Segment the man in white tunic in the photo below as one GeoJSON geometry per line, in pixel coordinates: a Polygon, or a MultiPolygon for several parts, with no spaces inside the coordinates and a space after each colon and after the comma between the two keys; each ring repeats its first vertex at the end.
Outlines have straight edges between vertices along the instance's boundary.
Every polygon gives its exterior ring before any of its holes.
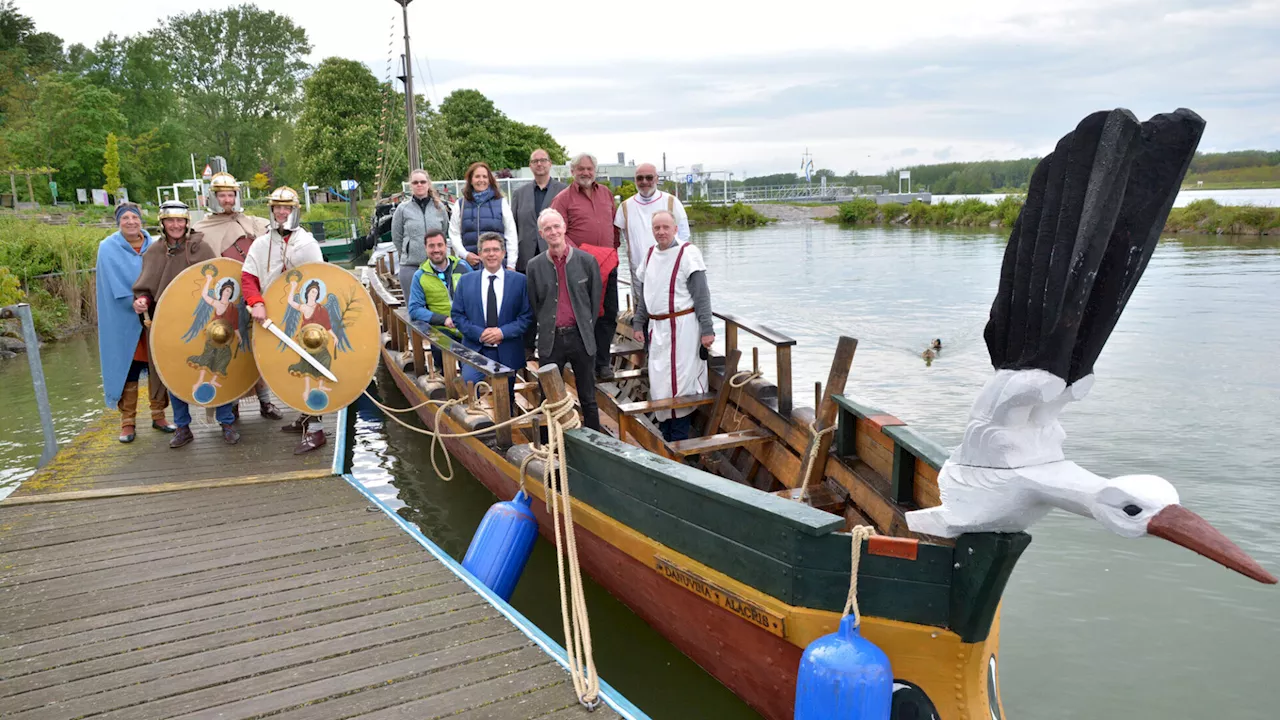
{"type": "MultiPolygon", "coordinates": [[[[303,264],[324,261],[320,245],[311,234],[299,226],[300,202],[298,194],[289,187],[282,186],[273,191],[268,200],[272,215],[269,232],[255,239],[249,250],[242,269],[242,293],[254,320],[260,323],[268,319],[261,292],[287,271],[303,264]]],[[[284,426],[284,432],[303,434],[303,439],[295,450],[295,454],[308,452],[324,445],[326,441],[320,416],[301,415],[294,423],[284,426]]]]}
{"type": "MultiPolygon", "coordinates": [[[[714,342],[710,295],[705,272],[706,266],[698,248],[689,243],[676,243],[677,224],[673,213],[661,209],[653,214],[651,228],[655,243],[644,255],[635,273],[639,282],[639,300],[632,322],[636,341],[648,341],[648,370],[651,400],[702,394],[708,391],[707,363],[702,351],[714,342]]],[[[655,413],[666,441],[688,440],[694,408],[683,408],[655,413]]]]}
{"type": "Polygon", "coordinates": [[[676,237],[678,243],[687,243],[691,237],[686,210],[678,198],[657,188],[658,177],[655,165],[646,162],[636,168],[634,179],[637,193],[622,203],[616,211],[614,225],[620,229],[621,235],[627,246],[632,285],[631,290],[633,304],[639,304],[640,297],[637,287],[637,269],[654,243],[652,231],[652,218],[657,211],[664,210],[672,214],[675,219],[677,228],[676,237]]]}

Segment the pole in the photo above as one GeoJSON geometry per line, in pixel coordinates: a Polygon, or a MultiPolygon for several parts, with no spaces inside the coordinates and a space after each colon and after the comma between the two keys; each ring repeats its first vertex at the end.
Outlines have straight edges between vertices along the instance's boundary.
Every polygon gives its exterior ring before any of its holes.
{"type": "Polygon", "coordinates": [[[190,153],[190,158],[192,170],[192,179],[200,178],[201,176],[197,173],[195,163],[194,157],[194,153],[190,153]]]}
{"type": "Polygon", "coordinates": [[[23,303],[0,309],[0,320],[16,317],[20,319],[37,403],[44,439],[44,447],[38,467],[43,467],[53,458],[57,451],[57,443],[39,349],[39,340],[35,330],[30,305],[23,303]]]}
{"type": "Polygon", "coordinates": [[[406,122],[408,157],[410,171],[421,167],[418,143],[418,134],[416,130],[416,113],[412,73],[412,60],[411,56],[407,14],[407,6],[413,0],[397,0],[402,6],[404,28],[405,50],[404,56],[406,107],[406,122]]]}

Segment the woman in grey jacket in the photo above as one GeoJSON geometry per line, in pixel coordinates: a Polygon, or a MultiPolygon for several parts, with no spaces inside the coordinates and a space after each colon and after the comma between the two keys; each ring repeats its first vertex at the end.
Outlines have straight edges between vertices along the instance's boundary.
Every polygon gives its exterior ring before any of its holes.
{"type": "Polygon", "coordinates": [[[392,222],[392,239],[399,261],[399,281],[406,298],[414,274],[427,257],[425,246],[426,233],[433,229],[448,230],[448,218],[444,204],[439,200],[428,173],[421,169],[415,169],[410,174],[411,197],[400,204],[394,212],[392,222]]]}

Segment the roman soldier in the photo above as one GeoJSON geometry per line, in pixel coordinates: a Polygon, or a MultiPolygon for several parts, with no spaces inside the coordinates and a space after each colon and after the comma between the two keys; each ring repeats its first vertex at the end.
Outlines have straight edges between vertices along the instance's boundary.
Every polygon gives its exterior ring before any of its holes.
{"type": "MultiPolygon", "coordinates": [[[[193,230],[202,234],[206,242],[213,250],[215,255],[228,258],[244,263],[250,247],[255,239],[267,233],[269,229],[267,219],[246,215],[242,209],[239,183],[230,173],[220,172],[211,177],[206,201],[210,212],[194,226],[193,230]]],[[[283,415],[270,400],[270,393],[265,383],[260,380],[253,388],[260,402],[260,411],[263,416],[275,420],[283,419],[283,415]]],[[[234,408],[238,418],[238,403],[234,408]]]]}
{"type": "MultiPolygon", "coordinates": [[[[244,297],[255,322],[263,323],[268,317],[261,292],[289,270],[304,264],[324,262],[319,242],[299,225],[300,203],[298,193],[287,186],[281,186],[270,194],[268,201],[272,216],[269,232],[257,238],[251,246],[243,265],[242,285],[244,297]]],[[[320,416],[301,415],[296,421],[281,428],[286,432],[303,434],[303,438],[294,453],[299,454],[313,450],[326,443],[320,416]]]]}

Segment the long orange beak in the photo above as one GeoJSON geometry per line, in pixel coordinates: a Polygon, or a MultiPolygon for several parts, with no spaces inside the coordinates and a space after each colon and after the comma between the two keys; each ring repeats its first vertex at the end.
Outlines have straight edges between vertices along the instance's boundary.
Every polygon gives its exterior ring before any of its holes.
{"type": "Polygon", "coordinates": [[[1277,578],[1268,572],[1247,554],[1199,515],[1179,505],[1169,505],[1154,516],[1149,522],[1147,530],[1148,534],[1168,540],[1262,583],[1277,584],[1277,578]]]}

